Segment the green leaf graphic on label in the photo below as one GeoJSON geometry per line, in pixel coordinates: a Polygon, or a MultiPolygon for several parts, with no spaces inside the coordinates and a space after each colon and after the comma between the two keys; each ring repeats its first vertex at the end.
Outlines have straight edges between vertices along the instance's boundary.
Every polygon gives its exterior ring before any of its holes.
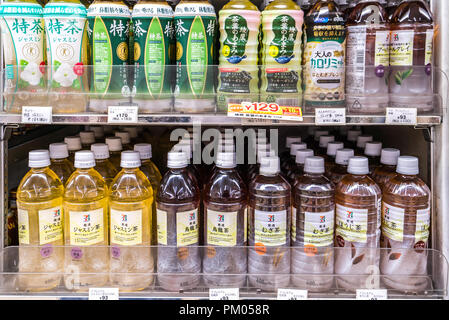
{"type": "Polygon", "coordinates": [[[272,25],[272,29],[274,34],[274,38],[271,42],[269,48],[269,55],[273,57],[275,61],[281,64],[288,63],[294,56],[293,54],[294,46],[298,32],[295,20],[291,16],[287,15],[278,15],[273,21],[272,25]]]}
{"type": "Polygon", "coordinates": [[[52,88],[59,88],[60,86],[60,84],[54,80],[52,80],[52,88]]]}
{"type": "Polygon", "coordinates": [[[61,64],[59,61],[55,60],[54,61],[55,71],[58,69],[61,64]]]}
{"type": "Polygon", "coordinates": [[[399,71],[397,71],[394,77],[395,77],[395,81],[397,85],[402,85],[403,81],[412,75],[414,70],[412,69],[414,68],[411,68],[403,72],[399,71]]]}
{"type": "Polygon", "coordinates": [[[106,93],[111,79],[112,67],[112,52],[111,43],[108,31],[101,17],[96,17],[93,30],[93,57],[96,57],[93,61],[94,83],[94,92],[105,94],[106,93]]]}
{"type": "Polygon", "coordinates": [[[44,79],[45,78],[41,77],[39,82],[39,86],[43,88],[45,86],[44,79]]]}
{"type": "Polygon", "coordinates": [[[162,91],[164,79],[165,52],[164,33],[160,21],[158,17],[154,17],[151,22],[148,31],[145,52],[145,71],[147,87],[152,96],[159,95],[162,91]]]}
{"type": "Polygon", "coordinates": [[[80,87],[80,83],[79,79],[75,79],[73,82],[72,87],[76,89],[79,89],[80,87]]]}
{"type": "Polygon", "coordinates": [[[226,33],[226,38],[223,43],[224,43],[222,50],[223,54],[229,62],[235,64],[239,63],[246,58],[245,54],[245,50],[246,46],[248,40],[249,30],[247,26],[247,21],[242,16],[233,14],[226,18],[225,21],[224,29],[226,33]]]}
{"type": "Polygon", "coordinates": [[[402,80],[404,80],[410,76],[411,76],[413,72],[413,68],[411,68],[408,70],[403,72],[402,76],[402,80]]]}
{"type": "Polygon", "coordinates": [[[196,16],[191,26],[187,46],[187,70],[190,86],[194,95],[201,95],[204,91],[208,61],[208,49],[205,29],[203,23],[201,16],[196,16]]]}

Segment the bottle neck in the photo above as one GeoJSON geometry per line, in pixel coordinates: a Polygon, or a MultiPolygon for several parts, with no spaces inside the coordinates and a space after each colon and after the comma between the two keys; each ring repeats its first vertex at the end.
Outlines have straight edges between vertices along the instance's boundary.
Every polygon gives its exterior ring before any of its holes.
{"type": "Polygon", "coordinates": [[[122,168],[122,170],[124,173],[131,174],[135,174],[139,169],[140,168],[122,168]]]}
{"type": "Polygon", "coordinates": [[[151,158],[147,158],[149,159],[141,159],[141,163],[142,165],[145,164],[150,164],[151,162],[151,158]]]}
{"type": "Polygon", "coordinates": [[[34,173],[42,173],[48,169],[50,167],[41,167],[39,168],[31,168],[31,172],[34,173]]]}
{"type": "Polygon", "coordinates": [[[76,171],[79,173],[86,174],[92,169],[94,168],[92,167],[88,168],[76,168],[76,171]]]}
{"type": "Polygon", "coordinates": [[[398,176],[403,180],[413,180],[417,178],[417,175],[409,175],[398,173],[398,176]]]}
{"type": "Polygon", "coordinates": [[[103,159],[95,159],[95,161],[97,165],[103,163],[107,162],[109,159],[110,158],[107,158],[103,159]]]}
{"type": "Polygon", "coordinates": [[[66,158],[62,158],[54,159],[56,158],[51,158],[51,163],[62,163],[66,160],[68,159],[66,158]]]}
{"type": "Polygon", "coordinates": [[[306,175],[310,177],[316,177],[316,178],[320,177],[325,173],[313,173],[305,171],[304,170],[304,175],[306,175]]]}

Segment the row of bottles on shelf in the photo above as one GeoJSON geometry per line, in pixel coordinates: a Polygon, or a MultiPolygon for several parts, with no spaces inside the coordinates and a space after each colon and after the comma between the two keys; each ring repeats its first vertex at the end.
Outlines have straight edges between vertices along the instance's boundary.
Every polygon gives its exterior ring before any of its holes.
{"type": "Polygon", "coordinates": [[[151,159],[151,144],[135,144],[134,149],[113,154],[124,143],[126,149],[131,149],[123,133],[106,138],[106,144],[94,143],[94,132],[80,132],[80,136],[65,138],[66,143],[51,144],[49,150],[31,151],[29,155],[30,170],[22,180],[17,191],[17,201],[20,251],[19,266],[20,288],[27,290],[44,290],[59,286],[63,271],[66,289],[80,290],[108,283],[125,291],[141,290],[152,284],[156,270],[159,285],[166,290],[186,290],[198,287],[201,277],[207,286],[244,286],[247,274],[251,285],[264,290],[271,290],[289,285],[290,279],[296,287],[322,292],[332,288],[335,273],[339,287],[351,289],[363,286],[373,268],[378,268],[386,286],[401,290],[423,290],[427,288],[427,247],[430,219],[430,190],[419,177],[418,157],[401,156],[398,149],[382,149],[381,143],[355,129],[347,131],[347,142],[337,142],[327,131],[315,130],[310,144],[302,143],[300,137],[286,137],[287,152],[277,157],[266,136],[260,135],[255,139],[257,164],[236,164],[239,157],[237,143],[227,136],[219,142],[213,167],[193,164],[194,143],[188,134],[169,148],[163,178],[151,159]],[[157,256],[146,246],[157,244],[157,256]],[[25,272],[46,272],[43,276],[29,275],[25,272]],[[72,283],[74,270],[79,273],[76,281],[72,283]],[[357,149],[349,149],[356,140],[357,149]],[[120,163],[114,163],[114,157],[120,158],[120,163]],[[207,251],[201,252],[200,243],[207,251]]]}
{"type": "Polygon", "coordinates": [[[33,0],[5,1],[1,7],[5,69],[5,111],[20,112],[22,105],[51,105],[56,113],[72,113],[90,111],[105,113],[108,106],[129,102],[137,104],[142,114],[172,111],[194,113],[210,112],[227,110],[228,104],[246,101],[274,102],[286,106],[304,106],[306,113],[313,112],[316,107],[347,107],[350,112],[375,114],[385,112],[386,106],[415,107],[423,112],[432,111],[434,99],[432,84],[433,19],[427,4],[422,0],[404,0],[385,10],[385,1],[360,0],[345,14],[333,0],[317,0],[306,15],[293,0],[274,0],[261,11],[248,0],[231,0],[216,14],[214,7],[206,1],[181,1],[174,10],[164,1],[141,1],[131,7],[120,1],[98,0],[86,7],[77,0],[52,0],[43,7],[33,0]]]}

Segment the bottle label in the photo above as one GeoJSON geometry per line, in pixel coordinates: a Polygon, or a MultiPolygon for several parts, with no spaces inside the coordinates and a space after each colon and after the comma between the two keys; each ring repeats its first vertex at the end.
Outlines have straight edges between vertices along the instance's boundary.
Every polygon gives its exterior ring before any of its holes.
{"type": "Polygon", "coordinates": [[[195,244],[198,244],[199,240],[198,215],[198,209],[188,210],[190,211],[178,212],[176,213],[177,225],[177,247],[184,246],[195,244]]]}
{"type": "Polygon", "coordinates": [[[70,245],[76,245],[83,246],[94,245],[104,241],[104,216],[103,207],[95,210],[89,211],[69,211],[70,235],[70,245]]]}
{"type": "Polygon", "coordinates": [[[385,202],[382,202],[382,234],[392,240],[402,242],[404,233],[404,215],[405,209],[401,208],[390,205],[385,202]]]}
{"type": "Polygon", "coordinates": [[[390,66],[413,66],[413,59],[414,37],[415,34],[413,30],[399,30],[391,32],[390,45],[390,66]]]}
{"type": "Polygon", "coordinates": [[[336,211],[332,210],[327,212],[304,212],[305,219],[304,224],[304,245],[311,245],[319,247],[331,245],[333,243],[334,227],[334,217],[336,211]]]}
{"type": "Polygon", "coordinates": [[[83,89],[86,84],[82,83],[80,76],[85,73],[83,62],[83,52],[87,47],[83,47],[83,42],[88,40],[86,38],[85,28],[87,17],[87,11],[83,4],[69,3],[48,3],[43,10],[44,15],[47,46],[50,84],[52,88],[66,88],[83,89]]]}
{"type": "Polygon", "coordinates": [[[268,212],[257,210],[255,210],[255,219],[254,223],[255,229],[255,243],[261,243],[265,246],[274,246],[285,245],[287,242],[287,210],[280,211],[274,212],[268,212]]]}
{"type": "Polygon", "coordinates": [[[416,224],[415,237],[415,241],[418,242],[422,241],[423,242],[427,242],[429,237],[430,219],[430,207],[427,207],[429,208],[418,210],[417,211],[416,224]]]}
{"type": "Polygon", "coordinates": [[[247,222],[247,215],[248,209],[246,206],[244,213],[244,241],[246,244],[247,240],[247,231],[248,227],[247,222]]]}
{"type": "Polygon", "coordinates": [[[432,29],[428,29],[426,32],[426,39],[425,58],[425,63],[424,63],[426,66],[432,63],[433,46],[433,42],[434,30],[432,29]]]}
{"type": "Polygon", "coordinates": [[[209,245],[226,246],[235,246],[237,243],[237,218],[238,212],[221,212],[213,210],[207,209],[207,242],[209,245]]]}
{"type": "Polygon", "coordinates": [[[296,240],[296,227],[297,211],[296,207],[292,207],[292,229],[291,238],[292,242],[295,242],[296,240]]]}
{"type": "Polygon", "coordinates": [[[167,212],[159,209],[157,209],[157,230],[158,244],[161,245],[168,245],[167,238],[167,212]]]}
{"type": "Polygon", "coordinates": [[[30,244],[30,235],[29,222],[28,211],[23,209],[18,208],[18,231],[19,243],[20,245],[25,244],[30,244]]]}
{"type": "Polygon", "coordinates": [[[375,50],[375,66],[379,66],[380,65],[385,66],[389,66],[390,60],[390,54],[389,50],[390,46],[390,32],[388,31],[376,31],[375,50]]]}
{"type": "Polygon", "coordinates": [[[368,221],[368,209],[358,209],[346,207],[338,204],[336,206],[336,234],[342,237],[345,241],[354,242],[366,243],[367,239],[368,221]]]}
{"type": "Polygon", "coordinates": [[[51,243],[56,241],[63,240],[63,235],[62,212],[61,207],[56,207],[39,211],[39,241],[40,245],[51,243]]]}
{"type": "Polygon", "coordinates": [[[110,217],[111,225],[110,230],[111,238],[110,240],[111,244],[125,245],[137,245],[142,244],[142,210],[126,211],[118,210],[111,208],[110,211],[110,217]]]}

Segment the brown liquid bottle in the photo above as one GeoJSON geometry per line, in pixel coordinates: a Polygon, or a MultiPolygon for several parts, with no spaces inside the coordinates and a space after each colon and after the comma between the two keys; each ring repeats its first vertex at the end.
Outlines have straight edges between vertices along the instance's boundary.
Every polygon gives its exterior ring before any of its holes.
{"type": "Polygon", "coordinates": [[[369,173],[371,176],[375,168],[379,166],[382,147],[382,143],[380,142],[367,142],[365,146],[365,148],[364,155],[368,158],[369,162],[369,173]]]}
{"type": "Polygon", "coordinates": [[[383,190],[385,183],[394,176],[396,175],[396,170],[397,160],[400,155],[400,151],[396,149],[390,148],[384,148],[381,152],[380,166],[375,169],[371,175],[373,179],[379,186],[383,190]]]}
{"type": "Polygon", "coordinates": [[[364,155],[366,143],[369,142],[373,141],[373,136],[369,135],[361,135],[357,137],[357,139],[355,153],[356,156],[362,156],[364,155]]]}
{"type": "Polygon", "coordinates": [[[398,174],[385,183],[383,192],[382,209],[382,234],[383,238],[382,245],[381,257],[380,268],[384,283],[391,288],[406,291],[424,290],[431,288],[427,276],[427,254],[426,249],[428,245],[430,220],[430,200],[431,194],[427,185],[418,177],[419,172],[418,157],[400,156],[398,160],[396,172],[398,174]]]}
{"type": "Polygon", "coordinates": [[[327,147],[330,142],[334,142],[335,140],[335,136],[331,135],[323,135],[325,136],[320,136],[319,143],[319,148],[315,152],[318,156],[322,156],[322,157],[326,156],[327,152],[327,147]]]}
{"type": "Polygon", "coordinates": [[[325,159],[325,176],[330,179],[332,170],[335,165],[335,163],[337,151],[344,148],[344,144],[341,142],[332,142],[328,144],[325,159]]]}
{"type": "Polygon", "coordinates": [[[287,162],[290,157],[290,149],[292,144],[295,143],[301,143],[302,141],[301,137],[297,136],[289,136],[287,137],[286,138],[286,143],[285,150],[281,153],[280,157],[281,165],[281,171],[284,171],[286,160],[287,162]]]}
{"type": "Polygon", "coordinates": [[[349,163],[349,159],[353,157],[354,157],[354,150],[350,149],[341,149],[337,151],[335,160],[335,164],[332,168],[330,176],[331,181],[337,186],[337,185],[341,180],[347,173],[347,168],[349,163]]]}
{"type": "Polygon", "coordinates": [[[345,147],[351,149],[355,149],[357,146],[357,140],[358,136],[362,135],[362,134],[361,130],[348,130],[347,137],[345,145],[345,147]]]}
{"type": "Polygon", "coordinates": [[[379,262],[379,251],[378,251],[380,236],[381,191],[378,185],[368,176],[369,170],[367,157],[354,157],[349,159],[348,173],[338,184],[336,188],[336,236],[335,240],[337,248],[335,252],[335,272],[338,276],[336,281],[339,286],[352,291],[358,288],[364,288],[375,285],[369,280],[374,268],[378,268],[379,262]]]}
{"type": "MultiPolygon", "coordinates": [[[[304,166],[306,157],[310,157],[314,156],[314,151],[310,149],[301,149],[303,150],[298,150],[296,153],[296,162],[295,166],[291,171],[288,176],[288,180],[293,188],[297,183],[297,179],[303,174],[304,174],[304,166]]],[[[296,238],[297,237],[292,235],[292,239],[296,238]]],[[[292,225],[295,223],[292,219],[292,225]]]]}
{"type": "Polygon", "coordinates": [[[296,160],[296,155],[297,151],[307,149],[307,145],[304,143],[294,143],[291,145],[290,152],[290,156],[287,161],[286,164],[285,168],[281,169],[282,173],[284,173],[287,178],[290,174],[293,169],[294,171],[296,160]]]}

